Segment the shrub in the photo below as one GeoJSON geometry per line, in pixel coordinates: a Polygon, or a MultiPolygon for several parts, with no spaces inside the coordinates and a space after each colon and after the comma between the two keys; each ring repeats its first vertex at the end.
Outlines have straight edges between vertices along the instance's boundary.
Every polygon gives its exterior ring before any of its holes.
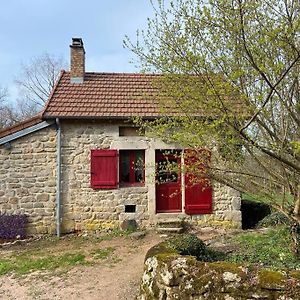
{"type": "Polygon", "coordinates": [[[206,246],[203,241],[196,237],[195,235],[191,234],[185,234],[183,235],[175,236],[171,238],[167,241],[168,246],[173,249],[177,252],[182,255],[190,255],[198,257],[199,256],[203,255],[206,251],[206,246]]]}
{"type": "Polygon", "coordinates": [[[24,238],[26,235],[25,230],[25,226],[27,222],[27,216],[23,214],[19,214],[11,215],[4,213],[0,213],[0,238],[3,239],[7,239],[24,238]]]}
{"type": "Polygon", "coordinates": [[[207,248],[203,241],[201,240],[196,236],[192,234],[184,234],[182,235],[174,236],[166,241],[167,245],[167,247],[174,250],[178,253],[182,255],[189,255],[194,256],[198,259],[196,260],[207,261],[213,261],[217,260],[221,256],[217,252],[207,248]]]}
{"type": "Polygon", "coordinates": [[[257,226],[258,228],[265,227],[269,227],[281,225],[285,225],[289,226],[291,225],[291,221],[283,214],[279,212],[274,212],[264,218],[260,221],[258,222],[257,226]]]}

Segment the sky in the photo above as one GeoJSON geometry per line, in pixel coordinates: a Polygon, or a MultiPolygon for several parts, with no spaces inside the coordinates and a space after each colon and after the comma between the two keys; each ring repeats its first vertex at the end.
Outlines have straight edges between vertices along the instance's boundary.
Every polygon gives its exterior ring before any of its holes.
{"type": "Polygon", "coordinates": [[[134,40],[136,34],[136,30],[146,28],[147,18],[153,16],[153,10],[149,0],[22,0],[0,0],[0,86],[8,89],[10,101],[14,100],[17,96],[17,91],[14,81],[21,71],[21,65],[29,63],[32,58],[40,56],[46,52],[57,57],[62,56],[69,64],[69,47],[72,37],[82,37],[86,52],[86,71],[107,72],[134,72],[139,71],[130,62],[135,57],[129,50],[123,48],[123,39],[126,34],[134,40]]]}

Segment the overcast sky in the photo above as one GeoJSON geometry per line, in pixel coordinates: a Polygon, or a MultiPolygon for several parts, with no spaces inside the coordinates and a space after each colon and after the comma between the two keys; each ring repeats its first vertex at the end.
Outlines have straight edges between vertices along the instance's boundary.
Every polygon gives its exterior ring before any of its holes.
{"type": "Polygon", "coordinates": [[[149,0],[0,0],[0,86],[9,88],[10,100],[18,96],[14,84],[14,79],[20,72],[21,63],[28,63],[31,58],[41,55],[46,52],[56,56],[63,56],[69,63],[69,47],[72,37],[83,37],[86,53],[86,71],[131,72],[137,71],[130,62],[133,56],[128,49],[124,49],[122,44],[125,34],[134,38],[137,29],[146,28],[147,18],[153,14],[152,8],[149,0]]]}

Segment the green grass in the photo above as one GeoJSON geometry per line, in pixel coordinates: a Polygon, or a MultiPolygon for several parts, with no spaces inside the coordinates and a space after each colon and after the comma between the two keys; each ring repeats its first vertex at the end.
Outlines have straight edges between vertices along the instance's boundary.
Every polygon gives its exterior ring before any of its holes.
{"type": "MultiPolygon", "coordinates": [[[[273,203],[282,204],[283,199],[283,195],[281,194],[271,194],[267,195],[261,194],[263,195],[257,194],[252,194],[242,193],[241,198],[243,199],[241,200],[246,200],[260,203],[269,204],[269,205],[273,203]]],[[[292,195],[288,194],[286,194],[284,200],[287,203],[285,204],[293,205],[295,201],[294,197],[292,195]]]]}
{"type": "Polygon", "coordinates": [[[27,255],[19,255],[12,257],[9,259],[0,259],[0,275],[2,275],[13,271],[17,274],[24,274],[39,270],[53,270],[59,268],[63,268],[72,266],[80,264],[88,264],[85,260],[85,255],[78,253],[66,253],[59,256],[49,256],[38,258],[33,258],[27,255]]]}
{"type": "Polygon", "coordinates": [[[300,269],[300,260],[296,259],[291,251],[292,247],[291,238],[289,230],[287,227],[279,227],[270,229],[267,233],[246,233],[233,237],[230,242],[238,245],[235,252],[227,256],[226,260],[239,263],[247,263],[256,264],[275,269],[286,268],[294,269],[295,268],[300,269]]]}
{"type": "Polygon", "coordinates": [[[101,249],[97,249],[95,250],[91,253],[93,257],[93,259],[99,259],[103,260],[108,258],[115,250],[115,248],[113,247],[106,247],[108,248],[101,249]]]}
{"type": "Polygon", "coordinates": [[[101,243],[122,236],[126,237],[129,233],[116,230],[100,236],[83,236],[69,235],[59,239],[55,237],[47,237],[40,240],[33,241],[24,245],[12,246],[8,251],[0,250],[0,276],[8,273],[21,274],[25,274],[39,270],[50,271],[64,271],[76,265],[88,265],[100,263],[101,261],[108,260],[108,263],[117,261],[119,258],[112,254],[116,249],[113,247],[101,247],[101,243]]]}

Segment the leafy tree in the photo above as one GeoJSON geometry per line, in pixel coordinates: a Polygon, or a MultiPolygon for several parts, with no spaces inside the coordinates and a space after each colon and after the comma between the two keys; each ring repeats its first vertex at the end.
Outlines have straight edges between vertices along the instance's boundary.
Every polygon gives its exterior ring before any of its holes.
{"type": "Polygon", "coordinates": [[[183,146],[198,149],[208,144],[214,150],[213,161],[209,169],[210,176],[216,180],[268,203],[291,219],[295,225],[293,229],[296,253],[300,251],[297,234],[300,222],[300,90],[299,85],[300,63],[300,2],[296,0],[258,0],[254,1],[238,0],[179,0],[166,3],[161,0],[153,2],[156,16],[148,21],[148,29],[138,33],[137,41],[133,42],[126,37],[125,44],[136,54],[142,70],[165,74],[154,82],[158,90],[155,100],[161,105],[163,117],[155,121],[143,122],[149,133],[162,138],[168,142],[178,142],[183,146]]]}

